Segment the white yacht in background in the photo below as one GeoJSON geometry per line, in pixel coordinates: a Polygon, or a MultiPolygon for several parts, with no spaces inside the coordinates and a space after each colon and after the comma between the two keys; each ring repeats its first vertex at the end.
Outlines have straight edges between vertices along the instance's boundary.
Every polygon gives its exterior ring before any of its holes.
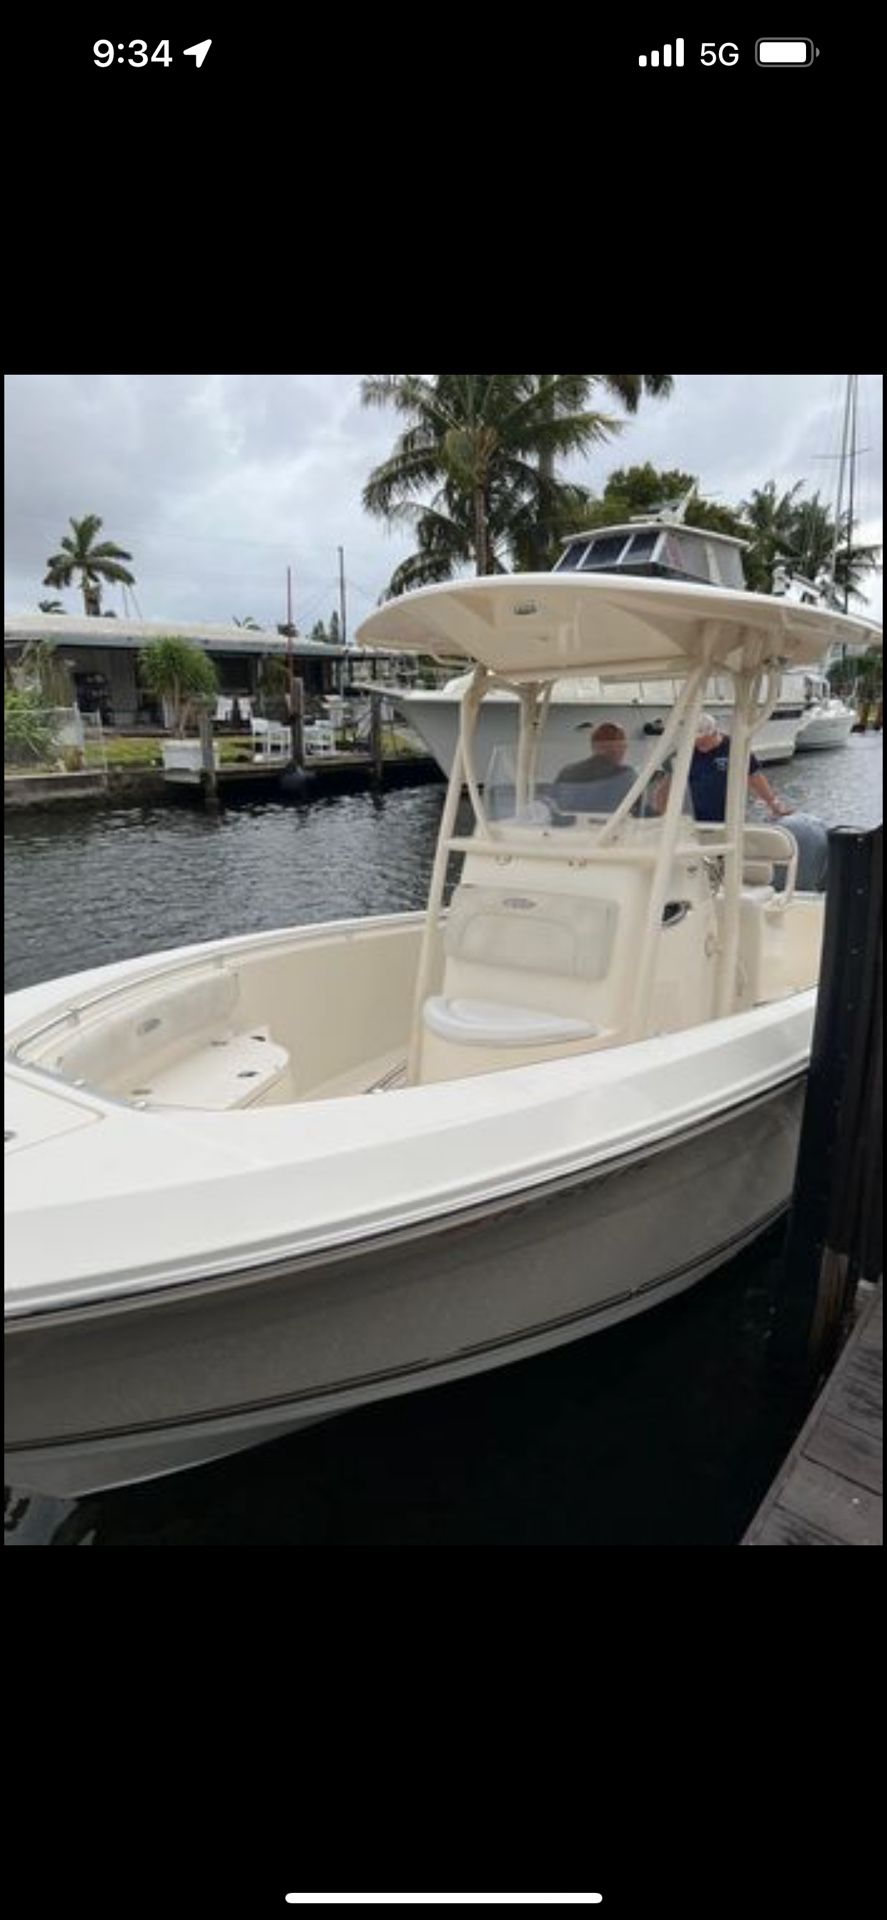
{"type": "MultiPolygon", "coordinates": [[[[553,687],[547,731],[549,741],[558,741],[564,760],[583,749],[576,732],[607,719],[624,727],[634,752],[662,733],[681,686],[678,681],[617,683],[611,686],[596,676],[581,676],[574,681],[562,679],[553,687]]],[[[392,702],[449,778],[457,749],[461,700],[470,683],[470,675],[458,675],[437,690],[397,690],[392,702]]],[[[779,702],[754,743],[755,754],[764,765],[785,764],[792,759],[805,711],[803,692],[794,675],[782,677],[779,702]]],[[[494,753],[505,745],[513,729],[514,696],[501,690],[488,695],[478,721],[477,763],[482,785],[494,753]]],[[[705,701],[725,731],[731,731],[732,702],[727,699],[724,676],[714,676],[708,687],[705,701]]]]}
{"type": "MultiPolygon", "coordinates": [[[[796,752],[846,747],[858,717],[855,710],[834,694],[826,673],[805,672],[790,678],[803,703],[802,718],[796,735],[796,752]]],[[[824,574],[814,581],[791,569],[783,560],[774,567],[773,596],[793,604],[827,607],[837,606],[833,575],[824,574]]]]}
{"type": "Polygon", "coordinates": [[[190,1467],[382,1398],[430,1387],[547,1350],[642,1312],[699,1281],[777,1219],[791,1195],[816,995],[824,901],[796,889],[797,845],[784,829],[744,824],[748,740],[767,723],[783,670],[819,667],[835,641],[876,637],[861,621],[729,587],[568,567],[550,574],[481,578],[419,590],[380,607],[360,629],[362,643],[473,660],[425,911],[286,928],[143,956],[17,991],[5,1000],[6,1475],[11,1486],[68,1496],[190,1467]],[[613,812],[565,808],[543,762],[553,688],[573,678],[680,687],[613,812]],[[684,810],[697,724],[711,681],[730,680],[733,743],[724,823],[701,825],[684,810]],[[505,784],[481,790],[475,748],[479,716],[503,690],[515,724],[505,784]],[[675,756],[664,813],[647,799],[666,755],[675,756]],[[462,870],[448,907],[445,884],[452,859],[462,870]],[[459,827],[464,781],[474,826],[459,827]]]}
{"type": "Polygon", "coordinates": [[[858,719],[857,711],[834,694],[826,676],[806,675],[808,704],[796,737],[796,751],[819,750],[846,746],[858,719]]]}
{"type": "MultiPolygon", "coordinates": [[[[572,573],[673,580],[731,590],[744,589],[741,555],[748,541],[686,525],[685,516],[694,489],[679,502],[647,516],[634,516],[628,523],[569,537],[553,571],[557,577],[572,573]]],[[[632,747],[662,732],[681,689],[678,679],[628,679],[613,683],[594,674],[560,679],[552,687],[546,737],[558,741],[565,757],[577,750],[576,730],[608,719],[624,727],[632,747]]],[[[457,675],[439,690],[398,691],[395,703],[448,777],[453,767],[459,733],[461,702],[471,676],[457,675]]],[[[781,683],[769,718],[756,733],[754,751],[762,764],[786,763],[792,758],[805,711],[803,676],[787,676],[781,683]]],[[[493,754],[510,736],[514,695],[502,689],[489,695],[479,717],[475,756],[482,783],[493,754]]],[[[707,686],[704,701],[726,731],[731,731],[733,690],[729,674],[713,674],[707,686]]]]}

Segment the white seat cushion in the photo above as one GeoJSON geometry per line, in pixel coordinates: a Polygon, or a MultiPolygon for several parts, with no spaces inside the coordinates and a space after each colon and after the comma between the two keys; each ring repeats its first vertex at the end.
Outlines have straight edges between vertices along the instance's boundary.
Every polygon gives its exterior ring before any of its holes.
{"type": "Polygon", "coordinates": [[[444,1039],[461,1045],[530,1047],[595,1037],[598,1030],[586,1021],[526,1007],[458,997],[432,996],[424,1002],[424,1021],[429,1030],[444,1039]]]}
{"type": "Polygon", "coordinates": [[[281,1078],[289,1063],[288,1051],[270,1040],[268,1027],[257,1027],[249,1031],[217,1038],[179,1059],[171,1066],[125,1089],[127,1099],[144,1101],[147,1106],[168,1106],[217,1110],[244,1107],[252,1104],[281,1078]]]}
{"type": "Polygon", "coordinates": [[[214,969],[166,983],[157,981],[146,995],[121,1013],[102,1008],[91,1014],[88,1008],[82,1025],[51,1035],[49,1042],[34,1049],[30,1056],[68,1079],[96,1087],[115,1086],[131,1074],[138,1074],[148,1052],[155,1058],[186,1046],[192,1034],[205,1045],[214,1035],[230,1033],[239,992],[237,974],[227,969],[214,969]]]}

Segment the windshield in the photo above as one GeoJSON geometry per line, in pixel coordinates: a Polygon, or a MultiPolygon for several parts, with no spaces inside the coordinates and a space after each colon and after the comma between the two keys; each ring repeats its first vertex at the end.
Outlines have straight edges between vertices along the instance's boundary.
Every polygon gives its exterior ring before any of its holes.
{"type": "MultiPolygon", "coordinates": [[[[667,791],[664,767],[657,740],[631,741],[613,737],[592,742],[589,729],[573,729],[567,737],[545,741],[538,751],[535,776],[520,794],[516,748],[498,745],[492,753],[484,781],[484,800],[489,820],[520,825],[566,826],[589,820],[603,820],[613,813],[629,792],[642,768],[652,776],[630,810],[635,817],[658,819],[667,791]]],[[[693,810],[689,787],[685,793],[682,811],[692,820],[693,810]]]]}

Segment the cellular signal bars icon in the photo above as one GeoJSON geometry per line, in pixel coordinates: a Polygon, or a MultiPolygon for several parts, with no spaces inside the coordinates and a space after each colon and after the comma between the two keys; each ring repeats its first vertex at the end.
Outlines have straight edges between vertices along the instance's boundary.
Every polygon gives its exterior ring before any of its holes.
{"type": "MultiPolygon", "coordinates": [[[[666,44],[662,50],[661,57],[658,49],[653,49],[649,55],[641,54],[638,59],[639,67],[645,67],[649,66],[656,68],[660,66],[660,59],[662,67],[669,68],[673,65],[671,44],[666,44]]],[[[679,67],[684,67],[684,38],[678,38],[675,43],[674,56],[674,66],[679,67]]]]}

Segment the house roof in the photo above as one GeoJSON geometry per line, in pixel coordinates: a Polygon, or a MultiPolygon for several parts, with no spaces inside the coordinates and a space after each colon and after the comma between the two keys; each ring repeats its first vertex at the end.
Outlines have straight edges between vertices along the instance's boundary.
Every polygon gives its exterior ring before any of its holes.
{"type": "MultiPolygon", "coordinates": [[[[221,654],[274,654],[286,656],[288,645],[287,638],[272,630],[253,630],[226,624],[183,622],[174,620],[148,621],[119,617],[34,614],[7,615],[4,619],[4,643],[11,646],[45,638],[79,647],[88,646],[129,650],[138,649],[157,638],[175,636],[189,641],[206,651],[221,654]]],[[[335,660],[355,657],[360,650],[354,647],[332,646],[297,635],[291,642],[293,655],[335,660]]]]}

